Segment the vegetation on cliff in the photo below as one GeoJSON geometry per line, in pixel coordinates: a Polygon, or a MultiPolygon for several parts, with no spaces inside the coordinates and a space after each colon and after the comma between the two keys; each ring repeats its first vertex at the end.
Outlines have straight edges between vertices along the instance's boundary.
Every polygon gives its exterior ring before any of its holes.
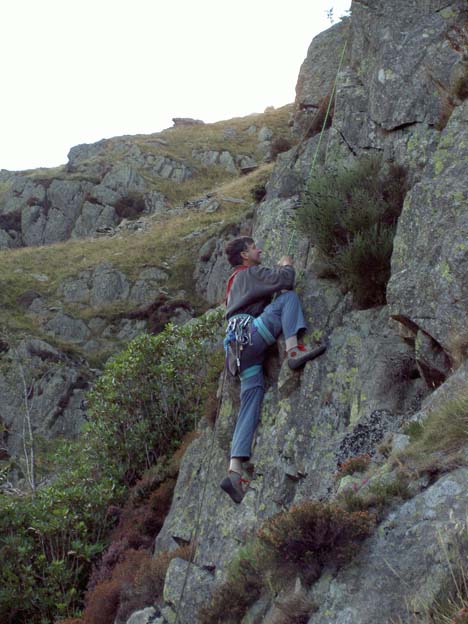
{"type": "Polygon", "coordinates": [[[404,169],[393,165],[383,171],[380,158],[368,158],[358,160],[350,166],[330,166],[314,175],[309,182],[298,215],[299,226],[317,248],[322,264],[321,274],[338,278],[343,290],[352,293],[354,303],[359,307],[364,308],[385,303],[385,291],[390,275],[390,262],[397,221],[402,209],[406,189],[404,169]]]}
{"type": "MultiPolygon", "coordinates": [[[[181,327],[170,326],[158,336],[144,335],[132,342],[125,351],[107,365],[105,372],[92,394],[89,420],[82,438],[77,442],[62,442],[51,459],[52,476],[32,493],[17,495],[0,494],[0,620],[9,624],[52,622],[58,616],[74,616],[83,605],[83,594],[93,564],[105,548],[115,516],[109,509],[110,504],[119,505],[123,503],[127,486],[143,476],[146,470],[159,463],[160,469],[180,443],[185,433],[194,428],[203,411],[207,397],[213,393],[219,370],[219,359],[212,353],[219,329],[220,313],[212,312],[181,327]]],[[[150,532],[162,522],[148,518],[150,532]]],[[[160,491],[155,505],[160,504],[162,495],[160,491]]]]}

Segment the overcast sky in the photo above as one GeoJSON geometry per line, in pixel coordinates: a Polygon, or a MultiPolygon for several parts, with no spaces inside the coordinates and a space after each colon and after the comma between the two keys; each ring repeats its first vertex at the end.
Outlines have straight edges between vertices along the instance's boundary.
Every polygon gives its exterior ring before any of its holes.
{"type": "Polygon", "coordinates": [[[157,132],[172,125],[171,117],[180,116],[216,121],[263,111],[268,106],[281,106],[294,100],[298,71],[313,37],[330,26],[327,11],[332,8],[335,21],[350,7],[350,0],[178,0],[4,0],[0,3],[2,76],[2,93],[0,115],[0,169],[19,170],[43,166],[50,167],[65,163],[71,146],[120,135],[157,132]]]}

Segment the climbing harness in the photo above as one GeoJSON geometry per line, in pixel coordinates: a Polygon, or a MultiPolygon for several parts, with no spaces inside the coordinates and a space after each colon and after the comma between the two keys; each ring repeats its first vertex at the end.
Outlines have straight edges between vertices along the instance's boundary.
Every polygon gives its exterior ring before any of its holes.
{"type": "Polygon", "coordinates": [[[231,375],[235,376],[240,374],[241,360],[242,352],[246,346],[252,344],[252,329],[254,317],[248,314],[237,314],[229,319],[226,330],[224,342],[224,346],[226,353],[226,366],[231,375]]]}

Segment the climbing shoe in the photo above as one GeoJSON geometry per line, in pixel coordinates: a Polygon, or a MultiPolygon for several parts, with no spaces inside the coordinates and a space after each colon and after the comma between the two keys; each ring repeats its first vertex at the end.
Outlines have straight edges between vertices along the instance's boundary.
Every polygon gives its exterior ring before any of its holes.
{"type": "Polygon", "coordinates": [[[239,504],[242,500],[245,494],[249,481],[245,480],[238,473],[234,472],[229,472],[228,476],[221,481],[220,486],[231,498],[235,503],[239,504]]]}
{"type": "Polygon", "coordinates": [[[291,370],[295,370],[299,368],[309,361],[314,359],[324,353],[327,345],[323,344],[313,349],[311,349],[302,344],[300,344],[288,351],[287,356],[288,365],[291,370]]]}

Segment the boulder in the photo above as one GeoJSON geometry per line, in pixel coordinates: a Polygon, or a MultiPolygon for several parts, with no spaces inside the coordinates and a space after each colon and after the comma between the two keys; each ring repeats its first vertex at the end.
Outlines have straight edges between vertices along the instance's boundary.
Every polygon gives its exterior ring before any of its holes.
{"type": "Polygon", "coordinates": [[[221,151],[213,150],[194,149],[192,152],[192,157],[197,160],[201,161],[203,165],[208,166],[218,165],[224,168],[231,173],[237,173],[236,160],[230,152],[226,150],[221,151]]]}
{"type": "Polygon", "coordinates": [[[67,240],[70,236],[75,223],[80,213],[86,194],[91,190],[91,184],[86,182],[80,182],[60,180],[53,180],[47,191],[47,196],[49,207],[47,213],[41,213],[46,216],[46,220],[42,237],[42,244],[48,244],[67,240]]]}
{"type": "Polygon", "coordinates": [[[110,228],[116,225],[119,220],[113,206],[104,206],[100,204],[92,203],[86,201],[83,205],[80,217],[79,216],[71,233],[71,238],[81,238],[95,236],[100,229],[105,228],[110,228]]]}
{"type": "Polygon", "coordinates": [[[261,142],[270,141],[273,137],[273,131],[269,128],[267,126],[263,126],[258,132],[257,136],[259,141],[261,142]]]}
{"type": "Polygon", "coordinates": [[[454,571],[450,556],[457,544],[462,546],[462,557],[466,556],[466,544],[461,544],[459,537],[459,528],[466,519],[466,497],[468,493],[468,469],[462,468],[444,477],[390,514],[363,546],[353,562],[335,575],[330,572],[324,573],[311,592],[311,597],[319,607],[309,620],[309,624],[373,624],[378,621],[396,621],[409,622],[423,612],[424,608],[447,596],[447,586],[454,571]]]}
{"type": "Polygon", "coordinates": [[[45,327],[45,331],[62,340],[72,343],[84,343],[90,334],[89,330],[85,323],[80,319],[74,318],[60,311],[56,316],[46,323],[45,327]]]}
{"type": "Polygon", "coordinates": [[[108,305],[119,301],[127,299],[130,291],[130,285],[126,276],[121,272],[113,268],[110,263],[102,263],[96,267],[93,273],[91,290],[90,295],[90,302],[92,306],[96,307],[108,305]]]}
{"type": "Polygon", "coordinates": [[[204,122],[201,120],[190,118],[185,118],[175,117],[177,118],[172,118],[173,124],[174,122],[174,127],[188,126],[199,125],[204,125],[204,122]]]}

